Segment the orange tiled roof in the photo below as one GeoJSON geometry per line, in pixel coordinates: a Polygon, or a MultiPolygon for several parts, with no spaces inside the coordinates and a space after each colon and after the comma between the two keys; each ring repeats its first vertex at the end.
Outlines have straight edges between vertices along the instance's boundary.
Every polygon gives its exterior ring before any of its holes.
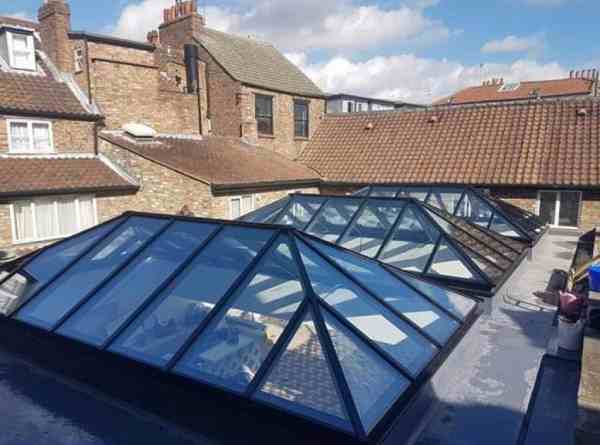
{"type": "Polygon", "coordinates": [[[510,185],[599,187],[600,183],[600,101],[592,98],[584,100],[562,100],[498,105],[432,108],[424,111],[364,113],[347,115],[328,115],[300,157],[302,162],[319,172],[326,182],[352,183],[461,184],[506,186],[510,185]]]}
{"type": "Polygon", "coordinates": [[[566,96],[589,95],[592,93],[593,81],[588,79],[578,78],[568,78],[566,79],[561,79],[541,81],[528,81],[520,82],[519,87],[512,91],[499,91],[502,85],[498,84],[490,85],[485,85],[470,87],[457,92],[451,96],[447,97],[435,102],[434,105],[445,105],[450,104],[455,105],[488,102],[496,102],[522,100],[526,100],[536,96],[543,98],[566,96]]]}

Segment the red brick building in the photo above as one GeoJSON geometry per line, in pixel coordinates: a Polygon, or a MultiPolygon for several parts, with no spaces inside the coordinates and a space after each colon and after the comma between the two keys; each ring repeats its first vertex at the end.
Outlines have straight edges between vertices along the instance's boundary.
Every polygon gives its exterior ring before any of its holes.
{"type": "Polygon", "coordinates": [[[8,247],[29,248],[130,210],[176,213],[182,210],[200,216],[231,218],[272,201],[292,191],[315,191],[321,179],[316,172],[293,161],[313,134],[324,112],[324,94],[301,72],[270,44],[220,33],[207,28],[194,1],[179,2],[165,11],[156,11],[165,18],[158,31],[148,32],[148,41],[142,42],[71,30],[70,9],[66,0],[49,0],[39,8],[38,23],[0,18],[0,171],[4,173],[0,179],[0,249],[8,247]],[[151,136],[140,139],[123,128],[144,128],[151,136]],[[30,147],[19,151],[12,148],[27,135],[30,147]],[[52,206],[52,217],[41,213],[52,206]],[[68,208],[62,201],[68,199],[73,201],[68,208]],[[23,118],[24,124],[12,123],[23,118]]]}

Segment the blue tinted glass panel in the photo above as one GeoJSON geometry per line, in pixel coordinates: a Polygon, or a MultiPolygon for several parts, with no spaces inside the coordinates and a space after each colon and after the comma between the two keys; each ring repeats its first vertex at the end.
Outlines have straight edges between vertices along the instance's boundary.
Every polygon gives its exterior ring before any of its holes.
{"type": "Polygon", "coordinates": [[[311,241],[311,244],[333,260],[348,273],[360,282],[372,292],[412,322],[422,330],[443,344],[459,327],[458,323],[443,312],[418,293],[374,261],[370,261],[353,254],[325,244],[311,241]]]}
{"type": "Polygon", "coordinates": [[[436,241],[440,235],[430,222],[411,206],[406,209],[406,210],[390,239],[384,247],[379,259],[400,269],[417,272],[423,272],[434,249],[436,241]]]}
{"type": "Polygon", "coordinates": [[[365,206],[363,210],[339,244],[344,247],[370,257],[374,257],[378,253],[385,238],[391,229],[404,205],[403,203],[390,202],[374,200],[365,206]]]}
{"type": "Polygon", "coordinates": [[[281,335],[302,301],[304,296],[297,265],[293,259],[289,244],[282,238],[263,258],[247,282],[243,285],[231,305],[226,308],[197,340],[174,368],[175,372],[222,386],[238,391],[244,391],[281,335]]]}
{"type": "Polygon", "coordinates": [[[347,226],[358,209],[361,203],[359,200],[341,199],[331,199],[324,207],[314,221],[307,230],[308,233],[330,242],[336,242],[347,226]]]}
{"type": "Polygon", "coordinates": [[[482,279],[474,273],[466,262],[450,244],[445,240],[440,243],[432,261],[431,265],[428,271],[429,273],[451,277],[480,281],[482,279]]]}
{"type": "Polygon", "coordinates": [[[130,264],[75,313],[58,331],[62,335],[70,336],[99,346],[111,336],[171,273],[175,271],[202,242],[216,229],[216,225],[187,222],[177,222],[161,235],[130,264]]]}
{"type": "Polygon", "coordinates": [[[17,318],[32,324],[49,329],[53,327],[61,318],[116,269],[130,259],[139,249],[143,244],[168,223],[166,219],[131,217],[127,222],[80,260],[66,273],[52,283],[32,300],[27,306],[17,313],[17,318]]]}
{"type": "Polygon", "coordinates": [[[333,343],[335,350],[365,431],[369,433],[377,424],[394,403],[410,385],[409,381],[398,372],[375,352],[342,325],[332,316],[325,311],[322,311],[327,329],[333,343]]]}
{"type": "Polygon", "coordinates": [[[326,199],[324,198],[295,196],[291,205],[284,214],[279,217],[276,221],[279,224],[292,226],[298,229],[303,230],[323,204],[326,199]]]}
{"type": "Polygon", "coordinates": [[[433,190],[427,202],[429,204],[447,212],[453,214],[456,208],[459,203],[462,193],[460,190],[447,190],[443,191],[437,190],[433,190]]]}
{"type": "Polygon", "coordinates": [[[488,227],[493,214],[493,211],[489,205],[479,198],[471,193],[467,193],[465,197],[459,206],[456,212],[456,216],[467,219],[470,223],[476,224],[482,227],[488,227]]]}
{"type": "Polygon", "coordinates": [[[75,236],[68,240],[48,248],[20,271],[0,286],[0,313],[6,315],[11,314],[30,298],[35,291],[55,277],[60,271],[111,230],[118,224],[122,222],[124,217],[97,227],[83,234],[75,236]]]}
{"type": "Polygon", "coordinates": [[[399,190],[398,188],[388,187],[373,187],[371,190],[370,196],[373,197],[390,197],[392,198],[396,196],[399,190]]]}
{"type": "Polygon", "coordinates": [[[272,367],[260,390],[255,396],[258,399],[345,430],[352,431],[352,427],[349,421],[334,377],[326,357],[313,320],[312,314],[308,313],[281,355],[272,367]]]}
{"type": "Polygon", "coordinates": [[[505,218],[498,214],[495,214],[491,223],[490,230],[491,230],[504,236],[518,238],[520,235],[511,224],[505,218]]]}
{"type": "Polygon", "coordinates": [[[402,189],[403,193],[410,197],[414,198],[420,201],[425,201],[429,193],[429,189],[428,188],[418,187],[406,187],[402,189]]]}
{"type": "Polygon", "coordinates": [[[266,223],[272,222],[275,218],[283,209],[288,203],[290,198],[285,198],[256,210],[237,219],[247,222],[266,223]]]}
{"type": "Polygon", "coordinates": [[[414,375],[418,374],[431,359],[438,350],[426,338],[383,306],[367,293],[320,257],[303,243],[299,244],[301,255],[314,290],[319,296],[372,341],[376,343],[400,364],[414,375]]]}
{"type": "Polygon", "coordinates": [[[244,271],[273,234],[272,230],[263,230],[229,226],[225,228],[211,241],[182,273],[117,339],[109,349],[139,360],[160,366],[165,365],[185,342],[189,336],[244,271]]]}

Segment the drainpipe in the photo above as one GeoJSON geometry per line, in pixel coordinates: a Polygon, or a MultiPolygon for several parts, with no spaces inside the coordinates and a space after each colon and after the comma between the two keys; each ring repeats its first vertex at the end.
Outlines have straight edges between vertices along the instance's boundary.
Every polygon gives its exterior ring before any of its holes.
{"type": "Polygon", "coordinates": [[[92,105],[93,103],[92,93],[91,76],[91,71],[90,66],[91,60],[89,54],[89,44],[87,36],[85,36],[84,39],[85,48],[86,56],[86,72],[88,83],[88,96],[89,104],[92,105]]]}

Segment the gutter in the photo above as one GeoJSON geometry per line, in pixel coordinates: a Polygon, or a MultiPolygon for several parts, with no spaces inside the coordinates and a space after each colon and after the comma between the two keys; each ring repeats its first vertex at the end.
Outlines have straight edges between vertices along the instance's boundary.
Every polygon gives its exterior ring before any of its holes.
{"type": "Polygon", "coordinates": [[[96,122],[104,119],[104,117],[100,115],[90,114],[87,115],[83,114],[75,114],[59,112],[24,110],[2,107],[0,105],[0,114],[4,114],[27,117],[33,117],[50,118],[77,121],[96,122]]]}
{"type": "Polygon", "coordinates": [[[23,191],[7,192],[0,192],[0,199],[4,199],[23,198],[35,196],[49,196],[71,194],[98,193],[118,193],[125,192],[123,193],[137,192],[140,187],[134,184],[127,186],[111,186],[89,187],[66,188],[49,190],[45,189],[23,191]]]}

